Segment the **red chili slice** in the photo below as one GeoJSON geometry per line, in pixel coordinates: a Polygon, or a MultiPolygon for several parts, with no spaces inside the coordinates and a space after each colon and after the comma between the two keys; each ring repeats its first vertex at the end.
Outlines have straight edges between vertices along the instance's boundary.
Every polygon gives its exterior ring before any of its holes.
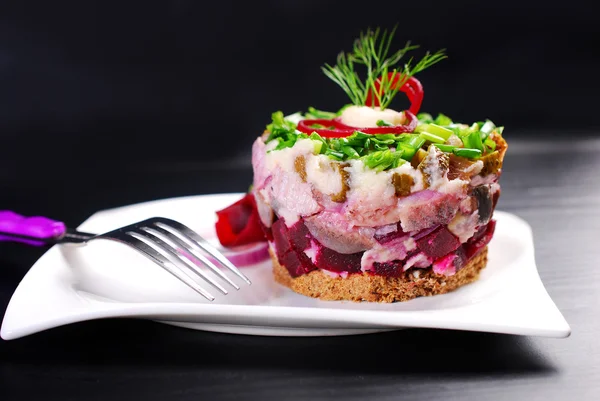
{"type": "Polygon", "coordinates": [[[323,119],[303,120],[298,123],[297,129],[302,132],[309,134],[315,132],[324,137],[334,138],[347,137],[358,131],[368,134],[387,134],[392,133],[397,134],[402,133],[413,132],[417,126],[418,120],[416,116],[409,111],[405,111],[405,116],[409,119],[409,123],[406,125],[379,127],[354,127],[343,124],[338,117],[337,118],[330,120],[323,119]],[[333,129],[321,128],[313,128],[310,126],[317,124],[336,128],[333,129]]]}
{"type": "MultiPolygon", "coordinates": [[[[298,124],[297,129],[302,132],[309,134],[315,132],[324,137],[335,138],[346,137],[351,135],[356,131],[360,131],[367,134],[375,134],[400,133],[413,132],[416,127],[418,121],[415,115],[419,112],[423,98],[423,88],[420,82],[414,77],[410,77],[402,86],[399,90],[405,93],[411,103],[410,108],[404,113],[409,120],[408,125],[403,125],[387,127],[353,127],[342,123],[339,117],[331,120],[323,119],[302,120],[298,124]],[[333,129],[323,128],[312,128],[311,126],[318,124],[327,127],[333,127],[333,129]]],[[[368,92],[365,104],[370,107],[381,105],[372,91],[368,92]]],[[[394,90],[401,78],[401,74],[388,73],[389,79],[393,79],[392,84],[394,90]]],[[[376,92],[380,90],[380,78],[375,83],[376,92]]]]}
{"type": "Polygon", "coordinates": [[[218,219],[215,225],[217,235],[220,242],[223,246],[230,247],[238,246],[266,240],[260,225],[260,219],[253,194],[249,193],[238,201],[222,210],[216,212],[218,219]]]}
{"type": "MultiPolygon", "coordinates": [[[[424,94],[422,84],[415,77],[411,77],[398,89],[406,94],[411,104],[409,111],[416,115],[419,111],[421,106],[424,94]]],[[[365,104],[368,106],[379,106],[380,104],[376,96],[369,90],[365,104]]],[[[393,90],[401,78],[401,74],[388,73],[388,78],[393,79],[392,84],[392,88],[393,90]]],[[[377,93],[380,89],[380,78],[375,82],[375,86],[377,93]]]]}

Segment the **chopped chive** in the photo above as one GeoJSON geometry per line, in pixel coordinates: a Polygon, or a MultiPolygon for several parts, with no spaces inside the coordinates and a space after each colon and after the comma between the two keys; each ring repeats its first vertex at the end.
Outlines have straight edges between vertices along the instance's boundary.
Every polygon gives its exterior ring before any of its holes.
{"type": "Polygon", "coordinates": [[[477,158],[481,156],[482,152],[482,151],[478,149],[460,148],[454,148],[453,153],[457,156],[458,156],[469,158],[477,158]]]}
{"type": "Polygon", "coordinates": [[[320,154],[324,147],[322,142],[314,140],[313,139],[314,150],[314,154],[320,154]]]}
{"type": "Polygon", "coordinates": [[[416,149],[421,148],[426,141],[426,140],[419,135],[414,137],[407,143],[410,145],[410,146],[416,149]]]}
{"type": "Polygon", "coordinates": [[[444,143],[445,141],[445,139],[439,136],[432,134],[428,132],[421,132],[420,134],[421,138],[422,138],[429,141],[433,143],[444,143]]]}
{"type": "Polygon", "coordinates": [[[359,158],[360,155],[358,153],[355,149],[349,146],[342,146],[342,152],[350,158],[359,158]]]}
{"type": "Polygon", "coordinates": [[[469,147],[470,148],[474,148],[483,151],[483,145],[481,135],[479,131],[475,131],[468,135],[469,147]]]}
{"type": "Polygon", "coordinates": [[[485,122],[480,129],[480,131],[487,135],[492,132],[495,127],[494,123],[492,121],[488,120],[485,122]]]}
{"type": "Polygon", "coordinates": [[[325,154],[331,158],[333,158],[340,161],[344,159],[344,154],[345,153],[330,149],[327,149],[325,153],[325,154]]]}
{"type": "Polygon", "coordinates": [[[453,134],[453,131],[447,128],[434,124],[428,124],[426,129],[422,130],[424,131],[438,136],[446,140],[453,134]]]}
{"type": "Polygon", "coordinates": [[[491,151],[491,152],[495,151],[496,147],[496,142],[491,139],[492,138],[487,138],[484,142],[484,143],[491,151]]]}
{"type": "Polygon", "coordinates": [[[451,145],[439,144],[436,143],[435,146],[444,152],[452,153],[456,147],[451,145]]]}
{"type": "Polygon", "coordinates": [[[405,160],[410,162],[414,156],[417,150],[420,146],[417,148],[411,146],[407,144],[402,143],[398,143],[397,149],[402,151],[402,153],[401,158],[405,160]]]}
{"type": "Polygon", "coordinates": [[[449,117],[445,115],[440,113],[433,122],[438,125],[443,126],[447,126],[453,123],[453,122],[449,117]]]}
{"type": "Polygon", "coordinates": [[[383,120],[377,120],[376,125],[379,127],[384,127],[393,126],[393,125],[383,120]]]}

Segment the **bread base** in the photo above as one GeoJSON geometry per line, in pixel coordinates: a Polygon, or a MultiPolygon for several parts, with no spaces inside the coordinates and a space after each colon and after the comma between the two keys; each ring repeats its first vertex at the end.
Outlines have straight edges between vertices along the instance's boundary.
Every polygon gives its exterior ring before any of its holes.
{"type": "Polygon", "coordinates": [[[400,277],[387,277],[368,274],[352,274],[345,278],[333,278],[319,270],[294,278],[290,276],[286,268],[280,264],[273,252],[269,250],[273,264],[274,277],[277,282],[300,294],[325,300],[343,300],[377,302],[387,302],[406,301],[422,296],[429,296],[451,292],[461,286],[477,280],[480,272],[487,265],[487,245],[465,266],[452,276],[445,276],[434,273],[431,268],[425,269],[411,268],[400,277]],[[413,271],[419,271],[418,277],[413,276],[413,271]]]}

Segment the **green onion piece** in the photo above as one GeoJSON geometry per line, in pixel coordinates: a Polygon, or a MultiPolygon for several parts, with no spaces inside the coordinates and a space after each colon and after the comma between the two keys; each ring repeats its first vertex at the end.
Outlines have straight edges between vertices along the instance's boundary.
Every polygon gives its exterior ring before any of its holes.
{"type": "Polygon", "coordinates": [[[393,164],[394,158],[391,151],[388,148],[387,150],[374,152],[362,158],[363,161],[367,167],[381,171],[385,170],[393,164]]]}
{"type": "Polygon", "coordinates": [[[308,110],[310,110],[306,114],[306,118],[315,119],[332,119],[337,117],[336,113],[318,110],[313,107],[309,107],[308,110]]]}
{"type": "Polygon", "coordinates": [[[405,160],[410,162],[416,153],[418,148],[420,148],[420,146],[416,148],[404,143],[399,143],[397,146],[397,150],[401,150],[402,152],[401,158],[405,160]]]}
{"type": "Polygon", "coordinates": [[[297,139],[297,137],[296,136],[292,136],[291,138],[285,141],[280,142],[277,146],[277,147],[272,150],[281,150],[289,147],[293,147],[297,139]]]}
{"type": "Polygon", "coordinates": [[[323,149],[323,142],[319,141],[314,141],[313,139],[314,153],[315,154],[320,154],[323,149]]]}
{"type": "Polygon", "coordinates": [[[426,141],[427,140],[423,138],[419,135],[414,137],[409,141],[408,140],[408,144],[415,149],[417,149],[421,148],[426,141]]]}
{"type": "Polygon", "coordinates": [[[453,123],[451,119],[447,116],[445,115],[440,113],[433,122],[438,125],[443,126],[447,126],[453,123]]]}
{"type": "Polygon", "coordinates": [[[503,125],[502,127],[496,127],[496,128],[495,132],[500,135],[502,135],[504,129],[503,125]]]}
{"type": "Polygon", "coordinates": [[[496,147],[496,142],[491,139],[492,138],[487,138],[484,142],[484,143],[491,151],[491,152],[495,151],[496,147]]]}
{"type": "Polygon", "coordinates": [[[393,158],[393,162],[392,163],[391,168],[396,168],[405,163],[407,161],[402,158],[403,154],[403,150],[396,150],[396,151],[392,153],[393,158]]]}
{"type": "Polygon", "coordinates": [[[483,151],[483,145],[482,141],[481,134],[479,131],[475,131],[468,135],[469,147],[470,148],[474,148],[483,151]]]}
{"type": "Polygon", "coordinates": [[[445,139],[439,136],[432,134],[428,132],[421,132],[420,134],[421,138],[422,138],[429,141],[433,143],[444,143],[445,141],[445,139]]]}
{"type": "Polygon", "coordinates": [[[327,149],[325,153],[328,156],[333,159],[338,160],[340,161],[344,159],[344,154],[345,153],[330,149],[327,149]]]}
{"type": "Polygon", "coordinates": [[[309,139],[316,141],[319,141],[325,144],[326,144],[326,142],[324,138],[320,136],[317,132],[314,132],[310,134],[309,139]]]}
{"type": "Polygon", "coordinates": [[[465,148],[471,148],[474,146],[471,146],[470,141],[470,137],[468,134],[464,135],[464,133],[460,138],[462,141],[465,148]]]}
{"type": "Polygon", "coordinates": [[[383,120],[377,120],[376,125],[379,127],[381,127],[394,126],[388,122],[387,122],[383,120]]]}
{"type": "Polygon", "coordinates": [[[451,145],[439,144],[436,143],[435,146],[444,152],[452,153],[456,147],[451,145]]]}
{"type": "Polygon", "coordinates": [[[494,123],[492,121],[488,120],[486,120],[486,122],[481,126],[480,131],[487,135],[492,132],[495,127],[494,123]]]}
{"type": "Polygon", "coordinates": [[[383,151],[389,149],[389,146],[386,144],[382,144],[378,142],[373,141],[373,144],[375,149],[383,151]]]}
{"type": "Polygon", "coordinates": [[[355,159],[360,157],[360,156],[357,151],[353,148],[349,146],[342,146],[341,151],[350,158],[355,159]]]}
{"type": "Polygon", "coordinates": [[[453,133],[453,131],[447,128],[434,124],[429,124],[427,128],[428,129],[423,130],[425,131],[443,138],[445,140],[447,140],[453,133]]]}
{"type": "Polygon", "coordinates": [[[396,141],[393,139],[385,139],[381,140],[376,138],[373,138],[372,141],[381,145],[391,145],[395,143],[396,141]]]}
{"type": "Polygon", "coordinates": [[[481,156],[482,152],[482,151],[478,149],[460,148],[454,148],[453,153],[457,156],[458,156],[469,158],[477,158],[481,156]]]}
{"type": "Polygon", "coordinates": [[[389,141],[389,140],[393,141],[397,140],[397,139],[396,135],[392,134],[376,134],[375,133],[374,138],[380,141],[389,141]]]}
{"type": "Polygon", "coordinates": [[[425,123],[429,123],[433,122],[433,118],[432,118],[431,114],[427,113],[419,113],[417,116],[417,118],[420,122],[425,123]]]}

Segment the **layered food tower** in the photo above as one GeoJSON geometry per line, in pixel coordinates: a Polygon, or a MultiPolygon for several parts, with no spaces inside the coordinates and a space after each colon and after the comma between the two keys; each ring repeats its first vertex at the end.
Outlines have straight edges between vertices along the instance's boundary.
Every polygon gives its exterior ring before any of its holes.
{"type": "Polygon", "coordinates": [[[423,89],[415,74],[445,58],[444,52],[428,53],[418,62],[400,63],[403,56],[417,47],[409,45],[394,53],[389,52],[393,34],[377,30],[364,33],[355,41],[352,51],[339,54],[336,65],[323,67],[324,73],[342,87],[353,103],[336,112],[325,112],[310,108],[308,112],[286,116],[281,112],[275,112],[266,130],[252,145],[252,160],[254,175],[253,192],[261,225],[268,241],[276,281],[301,294],[322,299],[384,302],[405,301],[416,297],[446,293],[475,280],[487,262],[487,246],[494,233],[493,212],[500,194],[499,178],[507,145],[502,136],[502,127],[497,127],[489,120],[468,124],[456,123],[441,113],[435,118],[425,113],[418,114],[423,97],[423,89]],[[411,103],[409,110],[397,111],[388,106],[398,92],[404,92],[411,103]],[[357,73],[358,67],[364,67],[368,75],[362,80],[357,73]]]}

